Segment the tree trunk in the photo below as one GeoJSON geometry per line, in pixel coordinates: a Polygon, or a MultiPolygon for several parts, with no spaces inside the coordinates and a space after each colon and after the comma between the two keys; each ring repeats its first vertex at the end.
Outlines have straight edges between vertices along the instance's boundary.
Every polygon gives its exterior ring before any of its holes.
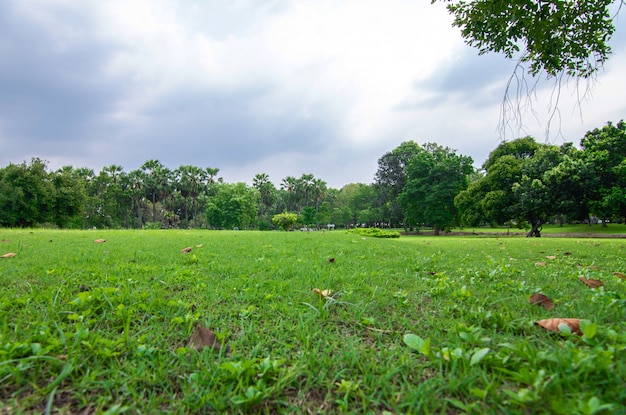
{"type": "Polygon", "coordinates": [[[136,203],[137,201],[138,217],[138,226],[140,230],[142,227],[142,214],[140,198],[138,197],[137,196],[136,203]]]}
{"type": "Polygon", "coordinates": [[[153,193],[152,202],[153,223],[154,222],[156,222],[156,194],[153,193]]]}
{"type": "Polygon", "coordinates": [[[434,234],[435,236],[439,236],[440,234],[440,228],[438,226],[434,226],[434,234]]]}
{"type": "Polygon", "coordinates": [[[533,223],[530,232],[525,236],[528,237],[538,237],[542,236],[540,234],[542,222],[540,221],[536,221],[538,222],[533,223]]]}

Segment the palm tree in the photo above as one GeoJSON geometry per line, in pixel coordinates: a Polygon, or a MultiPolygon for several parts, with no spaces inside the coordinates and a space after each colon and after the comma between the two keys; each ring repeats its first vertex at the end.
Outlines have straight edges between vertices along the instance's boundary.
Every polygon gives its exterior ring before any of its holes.
{"type": "Polygon", "coordinates": [[[287,206],[287,211],[294,211],[294,200],[296,195],[298,184],[298,180],[293,176],[287,176],[282,180],[281,185],[281,189],[286,192],[287,206]]]}
{"type": "Polygon", "coordinates": [[[159,176],[165,167],[156,159],[152,159],[147,161],[140,167],[145,177],[144,189],[152,204],[152,221],[157,222],[156,211],[156,201],[158,196],[160,196],[159,176]]]}
{"type": "Polygon", "coordinates": [[[303,194],[300,199],[304,201],[304,207],[309,207],[309,198],[311,190],[314,184],[315,179],[313,174],[302,174],[299,180],[300,189],[303,194]]]}
{"type": "Polygon", "coordinates": [[[192,200],[193,220],[197,215],[197,198],[205,190],[205,182],[207,175],[206,171],[198,167],[190,165],[184,165],[177,168],[178,178],[177,187],[185,201],[184,205],[185,211],[185,220],[188,226],[189,215],[188,214],[188,199],[191,198],[192,200]]]}
{"type": "Polygon", "coordinates": [[[259,221],[265,212],[268,216],[268,223],[270,220],[270,209],[273,203],[273,197],[275,189],[274,186],[269,179],[269,176],[265,173],[256,174],[253,180],[253,186],[259,191],[260,197],[260,204],[258,212],[259,221]]]}
{"type": "Polygon", "coordinates": [[[142,207],[141,202],[143,198],[143,190],[144,186],[145,178],[143,171],[139,170],[134,170],[129,173],[129,176],[132,193],[134,197],[137,209],[138,221],[138,227],[141,228],[143,227],[142,211],[142,207]]]}
{"type": "Polygon", "coordinates": [[[327,189],[327,185],[325,181],[316,178],[313,182],[311,192],[314,202],[314,204],[316,215],[319,211],[319,203],[323,200],[327,189]]]}

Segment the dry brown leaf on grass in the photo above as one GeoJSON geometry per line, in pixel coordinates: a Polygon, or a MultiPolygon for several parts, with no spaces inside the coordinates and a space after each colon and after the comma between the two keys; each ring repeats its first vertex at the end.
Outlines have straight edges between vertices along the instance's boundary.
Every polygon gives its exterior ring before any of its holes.
{"type": "Polygon", "coordinates": [[[621,272],[614,272],[613,275],[618,277],[623,280],[626,280],[626,274],[625,274],[621,272]]]}
{"type": "Polygon", "coordinates": [[[537,262],[536,261],[535,266],[546,266],[546,263],[544,262],[537,262]]]}
{"type": "Polygon", "coordinates": [[[200,351],[206,348],[215,350],[219,350],[223,347],[218,340],[216,335],[214,332],[199,324],[198,324],[195,330],[192,334],[188,343],[188,347],[200,351]]]}
{"type": "Polygon", "coordinates": [[[582,332],[580,328],[580,319],[568,318],[550,318],[552,319],[547,319],[536,321],[535,324],[547,330],[555,332],[560,332],[559,326],[563,324],[567,325],[573,333],[577,334],[582,335],[582,332]]]}
{"type": "Polygon", "coordinates": [[[106,242],[106,239],[96,239],[92,242],[97,243],[102,243],[106,242]]]}
{"type": "Polygon", "coordinates": [[[586,267],[587,269],[598,270],[600,269],[600,267],[595,265],[591,265],[586,267]]]}
{"type": "Polygon", "coordinates": [[[545,309],[550,310],[555,308],[555,306],[552,300],[547,296],[543,294],[539,293],[532,294],[529,300],[530,303],[536,305],[543,306],[545,309]]]}
{"type": "Polygon", "coordinates": [[[197,243],[196,248],[200,248],[204,245],[202,244],[198,244],[197,243]]]}
{"type": "Polygon", "coordinates": [[[10,258],[16,256],[17,254],[10,252],[5,254],[1,256],[0,257],[1,258],[10,258]]]}
{"type": "Polygon", "coordinates": [[[182,248],[181,253],[187,253],[191,252],[192,248],[191,247],[187,247],[183,249],[182,248]]]}
{"type": "Polygon", "coordinates": [[[8,243],[11,241],[7,239],[2,239],[2,242],[4,243],[8,243]]]}
{"type": "Polygon", "coordinates": [[[328,289],[324,290],[321,290],[317,288],[313,288],[313,293],[314,293],[320,297],[325,299],[330,297],[334,294],[333,290],[328,289]]]}
{"type": "Polygon", "coordinates": [[[556,256],[552,255],[549,255],[544,258],[548,259],[556,259],[556,256]]]}
{"type": "Polygon", "coordinates": [[[602,281],[596,279],[586,278],[583,276],[579,276],[580,281],[586,285],[590,288],[596,288],[603,287],[604,285],[602,281]]]}

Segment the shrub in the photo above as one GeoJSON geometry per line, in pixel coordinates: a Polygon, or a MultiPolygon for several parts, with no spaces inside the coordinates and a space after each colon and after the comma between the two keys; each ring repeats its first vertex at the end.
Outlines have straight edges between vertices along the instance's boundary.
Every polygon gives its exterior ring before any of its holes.
{"type": "Polygon", "coordinates": [[[391,231],[383,230],[379,228],[355,228],[348,231],[348,233],[353,233],[365,236],[380,238],[400,238],[400,233],[396,231],[391,231]]]}
{"type": "Polygon", "coordinates": [[[285,231],[289,231],[297,221],[297,214],[288,212],[282,212],[284,213],[274,215],[272,219],[272,223],[277,227],[282,227],[285,231]]]}

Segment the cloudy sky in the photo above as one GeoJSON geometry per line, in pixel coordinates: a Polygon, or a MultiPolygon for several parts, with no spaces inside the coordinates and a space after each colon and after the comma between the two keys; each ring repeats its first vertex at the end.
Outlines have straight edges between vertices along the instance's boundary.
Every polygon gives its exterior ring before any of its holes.
{"type": "MultiPolygon", "coordinates": [[[[480,56],[462,41],[443,5],[420,0],[1,0],[0,5],[0,166],[40,157],[54,169],[67,165],[93,168],[97,173],[104,165],[120,164],[129,172],[149,159],[157,159],[172,169],[184,164],[218,168],[225,182],[251,181],[256,173],[267,173],[277,186],[285,176],[312,173],[337,189],[350,182],[371,183],[380,157],[404,141],[436,142],[473,157],[478,167],[503,138],[498,129],[504,91],[515,64],[497,55],[480,56]]],[[[612,43],[615,53],[591,88],[571,82],[561,89],[560,112],[550,126],[549,142],[578,141],[589,130],[626,117],[626,26],[623,13],[612,43]]],[[[545,142],[553,83],[539,83],[532,108],[522,118],[525,129],[520,132],[512,121],[505,135],[508,140],[528,133],[545,142]]]]}

